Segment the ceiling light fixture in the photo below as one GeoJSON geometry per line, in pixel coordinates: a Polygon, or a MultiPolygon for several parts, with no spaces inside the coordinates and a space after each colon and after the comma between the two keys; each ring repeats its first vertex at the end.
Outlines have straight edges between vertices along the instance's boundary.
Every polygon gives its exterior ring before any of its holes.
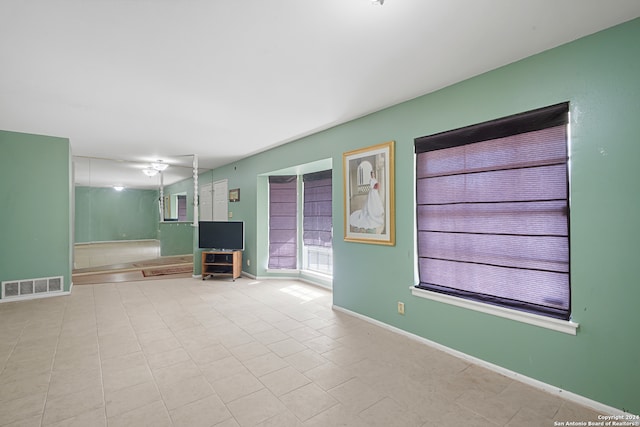
{"type": "Polygon", "coordinates": [[[381,5],[379,6],[383,5],[384,1],[385,0],[371,0],[371,3],[375,5],[381,5]]]}
{"type": "Polygon", "coordinates": [[[160,160],[159,160],[156,162],[151,164],[151,167],[156,170],[161,172],[165,170],[169,165],[165,163],[164,163],[160,160]]]}
{"type": "Polygon", "coordinates": [[[124,190],[124,187],[122,186],[114,185],[113,188],[114,190],[119,192],[124,190]]]}
{"type": "Polygon", "coordinates": [[[141,171],[146,175],[150,177],[154,176],[159,173],[159,170],[150,168],[141,169],[143,170],[141,171]]]}

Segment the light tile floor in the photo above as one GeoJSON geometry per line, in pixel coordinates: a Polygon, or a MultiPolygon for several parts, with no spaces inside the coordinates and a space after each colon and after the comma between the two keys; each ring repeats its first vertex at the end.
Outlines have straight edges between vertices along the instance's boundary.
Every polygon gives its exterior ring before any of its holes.
{"type": "Polygon", "coordinates": [[[235,282],[219,280],[199,281],[190,278],[75,287],[70,296],[0,304],[0,425],[5,426],[278,426],[553,426],[555,421],[596,421],[597,413],[463,361],[405,337],[331,309],[331,292],[295,281],[254,281],[243,277],[235,282]]]}

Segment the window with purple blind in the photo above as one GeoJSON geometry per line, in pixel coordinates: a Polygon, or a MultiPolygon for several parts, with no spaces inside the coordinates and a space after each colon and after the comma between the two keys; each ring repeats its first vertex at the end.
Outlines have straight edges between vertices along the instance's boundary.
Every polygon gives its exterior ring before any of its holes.
{"type": "Polygon", "coordinates": [[[303,175],[304,189],[303,222],[303,240],[304,244],[309,246],[332,247],[332,170],[322,171],[303,175]]]}
{"type": "Polygon", "coordinates": [[[297,176],[269,176],[269,254],[268,269],[297,269],[297,176]]]}
{"type": "Polygon", "coordinates": [[[570,316],[569,226],[567,147],[568,102],[460,129],[416,139],[417,219],[419,288],[532,313],[568,320],[570,316]]]}

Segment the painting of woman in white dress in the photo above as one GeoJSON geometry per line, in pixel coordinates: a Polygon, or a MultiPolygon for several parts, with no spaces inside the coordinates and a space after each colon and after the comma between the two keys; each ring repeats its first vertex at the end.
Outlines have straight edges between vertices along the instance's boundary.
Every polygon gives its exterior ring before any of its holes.
{"type": "Polygon", "coordinates": [[[379,192],[379,184],[375,177],[374,171],[371,170],[370,175],[368,195],[362,208],[351,213],[349,220],[349,224],[357,229],[361,229],[361,231],[374,230],[384,227],[385,223],[384,217],[385,213],[384,207],[379,192]]]}
{"type": "Polygon", "coordinates": [[[345,179],[345,240],[372,243],[394,245],[393,202],[393,141],[387,143],[343,154],[345,179]]]}

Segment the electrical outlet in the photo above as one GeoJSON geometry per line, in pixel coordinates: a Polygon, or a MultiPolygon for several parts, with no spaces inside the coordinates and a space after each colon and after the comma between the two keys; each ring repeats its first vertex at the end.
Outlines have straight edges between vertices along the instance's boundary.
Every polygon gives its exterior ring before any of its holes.
{"type": "Polygon", "coordinates": [[[404,315],[405,313],[405,306],[403,302],[398,302],[397,305],[398,314],[404,315]]]}
{"type": "Polygon", "coordinates": [[[231,218],[233,217],[233,213],[230,211],[229,210],[228,217],[231,218]]]}
{"type": "Polygon", "coordinates": [[[247,266],[250,266],[250,259],[247,259],[247,266]]]}

